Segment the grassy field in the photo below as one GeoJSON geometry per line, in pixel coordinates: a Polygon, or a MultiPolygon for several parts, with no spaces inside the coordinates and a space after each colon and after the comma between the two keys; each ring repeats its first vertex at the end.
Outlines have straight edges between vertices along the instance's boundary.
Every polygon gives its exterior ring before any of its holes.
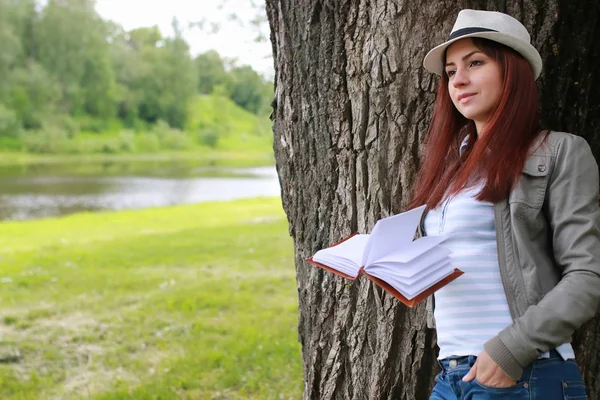
{"type": "Polygon", "coordinates": [[[81,214],[57,219],[0,223],[0,399],[296,399],[302,396],[302,368],[296,330],[297,306],[292,245],[279,199],[254,199],[239,201],[111,213],[81,214]]]}

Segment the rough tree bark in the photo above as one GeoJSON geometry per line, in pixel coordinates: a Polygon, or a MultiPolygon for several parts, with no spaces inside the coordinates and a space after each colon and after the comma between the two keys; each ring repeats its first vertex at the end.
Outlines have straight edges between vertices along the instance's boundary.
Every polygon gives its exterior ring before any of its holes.
{"type": "MultiPolygon", "coordinates": [[[[430,119],[437,79],[422,69],[421,62],[427,50],[446,38],[461,7],[504,11],[520,19],[532,34],[534,45],[541,51],[545,68],[540,81],[543,122],[552,129],[570,131],[586,137],[600,157],[600,80],[596,78],[600,65],[600,9],[597,0],[583,0],[574,5],[566,0],[453,1],[419,0],[266,0],[275,64],[274,145],[283,201],[295,247],[299,305],[299,332],[304,364],[304,399],[427,399],[437,367],[434,331],[426,329],[424,306],[408,309],[364,279],[352,283],[308,265],[304,260],[318,249],[357,230],[368,231],[377,219],[404,209],[418,164],[420,146],[430,119]]],[[[592,399],[600,398],[599,365],[600,323],[596,319],[576,334],[577,354],[592,399]]]]}

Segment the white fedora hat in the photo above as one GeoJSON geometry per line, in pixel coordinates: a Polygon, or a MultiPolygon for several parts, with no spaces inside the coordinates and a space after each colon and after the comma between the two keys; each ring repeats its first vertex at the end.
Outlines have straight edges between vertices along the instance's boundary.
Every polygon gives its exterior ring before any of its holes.
{"type": "Polygon", "coordinates": [[[516,19],[508,15],[499,12],[464,9],[460,11],[448,40],[432,49],[425,57],[423,63],[424,68],[433,73],[440,75],[444,72],[444,59],[445,51],[449,45],[460,39],[471,37],[485,38],[505,45],[520,53],[531,65],[536,80],[542,71],[542,62],[540,54],[530,43],[530,36],[525,27],[516,19]]]}

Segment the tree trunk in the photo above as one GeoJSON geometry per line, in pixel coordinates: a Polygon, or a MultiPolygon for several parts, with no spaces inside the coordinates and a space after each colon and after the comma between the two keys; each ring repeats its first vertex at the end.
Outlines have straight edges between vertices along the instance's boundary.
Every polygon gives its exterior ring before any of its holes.
{"type": "MultiPolygon", "coordinates": [[[[422,68],[422,60],[429,48],[445,40],[461,7],[504,11],[524,22],[544,60],[544,72],[539,82],[542,98],[543,120],[551,129],[571,131],[586,137],[600,157],[600,82],[594,77],[600,65],[600,41],[596,41],[600,10],[596,0],[585,0],[573,5],[565,0],[475,1],[442,2],[435,0],[266,0],[275,64],[276,97],[273,104],[274,145],[283,201],[295,247],[299,308],[299,337],[303,353],[305,399],[428,399],[436,368],[435,332],[426,328],[424,305],[408,309],[364,278],[352,282],[308,265],[304,260],[317,250],[357,230],[367,233],[377,219],[402,211],[407,204],[418,163],[419,149],[430,119],[437,79],[422,68]]],[[[591,399],[600,398],[598,348],[600,341],[600,325],[596,319],[577,335],[577,354],[591,399]]]]}

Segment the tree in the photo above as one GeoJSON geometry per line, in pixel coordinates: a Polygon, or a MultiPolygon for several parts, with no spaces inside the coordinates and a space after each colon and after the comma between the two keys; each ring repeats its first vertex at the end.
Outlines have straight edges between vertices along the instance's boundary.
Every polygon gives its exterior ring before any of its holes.
{"type": "Polygon", "coordinates": [[[157,47],[162,44],[163,38],[158,26],[154,25],[156,26],[137,28],[132,30],[128,33],[129,41],[130,46],[136,50],[141,51],[145,47],[157,47]]]}
{"type": "MultiPolygon", "coordinates": [[[[135,41],[135,37],[137,30],[126,32],[123,27],[115,23],[107,22],[108,34],[107,40],[110,44],[109,52],[115,74],[115,94],[118,110],[117,116],[122,119],[128,127],[134,127],[138,116],[138,107],[142,95],[140,90],[136,90],[135,84],[145,72],[146,69],[142,62],[141,56],[138,48],[142,43],[135,41]]],[[[160,35],[158,28],[154,27],[157,33],[160,35]]]]}
{"type": "Polygon", "coordinates": [[[183,33],[179,25],[178,21],[174,18],[172,22],[174,37],[166,39],[163,51],[164,55],[162,61],[165,67],[162,71],[166,74],[162,78],[164,85],[164,91],[161,97],[162,105],[165,115],[165,119],[171,127],[175,127],[181,129],[185,127],[188,115],[188,110],[191,99],[196,94],[197,80],[196,70],[192,59],[190,55],[189,48],[183,37],[183,33]]]}
{"type": "MultiPolygon", "coordinates": [[[[437,80],[420,66],[427,50],[446,39],[459,8],[493,9],[514,15],[527,26],[544,61],[545,71],[539,81],[544,125],[582,135],[591,143],[596,157],[600,156],[600,80],[594,78],[600,63],[595,26],[600,17],[600,7],[596,1],[586,0],[575,4],[553,0],[463,1],[456,2],[383,0],[371,2],[304,0],[266,0],[275,62],[274,138],[277,167],[282,187],[282,200],[294,239],[299,300],[299,332],[304,366],[305,398],[318,399],[427,399],[436,373],[434,332],[426,329],[424,305],[409,310],[364,279],[352,283],[307,265],[304,260],[321,247],[357,230],[368,231],[377,219],[405,209],[418,165],[418,156],[431,114],[437,80]]],[[[576,333],[576,355],[592,399],[600,397],[600,363],[596,356],[600,342],[600,322],[596,318],[576,333]]]]}
{"type": "Polygon", "coordinates": [[[176,35],[172,38],[163,38],[157,28],[140,28],[129,32],[129,42],[133,53],[120,58],[124,65],[133,66],[130,61],[137,58],[138,69],[128,76],[123,74],[124,79],[132,79],[128,87],[134,91],[139,117],[147,122],[152,123],[161,120],[168,122],[171,127],[184,128],[187,117],[189,103],[196,92],[196,70],[189,52],[189,47],[183,38],[176,19],[172,26],[176,35]]]}
{"type": "Polygon", "coordinates": [[[94,10],[94,2],[90,0],[50,0],[42,12],[36,31],[36,41],[39,59],[41,65],[56,78],[60,85],[64,111],[76,114],[87,112],[103,117],[112,115],[114,79],[106,38],[108,31],[106,26],[94,10]]]}
{"type": "MultiPolygon", "coordinates": [[[[0,0],[0,74],[2,78],[0,85],[0,102],[3,109],[8,109],[15,119],[16,126],[25,128],[38,127],[40,114],[49,110],[56,99],[55,92],[56,88],[52,77],[37,63],[31,59],[35,53],[34,28],[37,17],[34,0],[13,1],[9,0],[0,0]]],[[[2,134],[17,135],[18,129],[12,128],[4,130],[2,134]]]]}
{"type": "Polygon", "coordinates": [[[264,109],[265,97],[265,89],[268,85],[259,74],[249,66],[234,67],[230,72],[230,80],[228,88],[231,99],[237,104],[243,108],[255,114],[264,109]]]}
{"type": "Polygon", "coordinates": [[[10,105],[15,112],[25,129],[36,129],[40,127],[45,116],[51,115],[54,111],[56,103],[60,100],[60,87],[51,75],[39,64],[30,59],[23,67],[15,69],[12,73],[12,83],[10,105]]]}
{"type": "Polygon", "coordinates": [[[213,50],[210,50],[197,56],[194,61],[197,70],[198,78],[198,92],[205,94],[211,94],[215,86],[222,85],[226,86],[230,78],[225,69],[225,63],[217,51],[213,50]]]}
{"type": "Polygon", "coordinates": [[[23,52],[21,41],[19,35],[20,7],[7,0],[0,0],[0,74],[3,78],[0,81],[0,101],[7,97],[10,89],[11,82],[11,78],[10,74],[15,66],[18,65],[19,60],[22,56],[23,52]]]}

